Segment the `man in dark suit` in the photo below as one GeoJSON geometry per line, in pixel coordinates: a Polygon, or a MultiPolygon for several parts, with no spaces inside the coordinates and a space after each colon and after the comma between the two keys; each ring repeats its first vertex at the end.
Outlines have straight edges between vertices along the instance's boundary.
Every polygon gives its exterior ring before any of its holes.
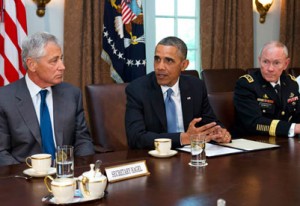
{"type": "Polygon", "coordinates": [[[41,96],[39,94],[41,90],[47,90],[46,102],[51,120],[51,125],[48,129],[52,135],[50,140],[54,147],[58,145],[74,145],[74,155],[80,156],[89,155],[94,153],[92,141],[86,124],[82,102],[82,96],[80,90],[69,84],[63,82],[63,76],[65,68],[62,60],[63,56],[61,48],[55,36],[45,33],[36,33],[26,39],[22,45],[22,56],[23,64],[27,71],[25,77],[0,89],[0,165],[6,165],[24,162],[25,158],[36,153],[44,153],[45,146],[42,133],[40,127],[41,116],[40,109],[41,96]]]}
{"type": "Polygon", "coordinates": [[[141,148],[152,149],[154,146],[154,139],[159,138],[171,138],[173,148],[179,147],[186,144],[190,144],[190,135],[196,133],[207,134],[207,141],[214,140],[218,142],[229,142],[231,137],[227,130],[219,126],[220,122],[216,118],[212,110],[208,101],[206,89],[204,83],[198,78],[190,76],[180,75],[182,71],[186,69],[190,61],[186,60],[187,52],[187,48],[185,43],[180,39],[176,37],[167,37],[160,41],[156,47],[155,51],[154,66],[155,71],[130,83],[126,88],[127,100],[125,120],[128,143],[130,148],[141,148]],[[175,109],[173,119],[176,122],[173,130],[173,125],[168,125],[168,113],[165,104],[169,89],[172,89],[171,98],[175,105],[175,109]]]}
{"type": "Polygon", "coordinates": [[[236,111],[237,121],[235,135],[250,135],[287,136],[291,137],[300,133],[300,120],[300,110],[298,86],[293,76],[287,75],[285,71],[287,68],[290,61],[288,55],[288,51],[285,45],[275,40],[264,45],[259,56],[260,69],[251,74],[245,75],[238,80],[236,84],[234,96],[234,103],[236,111]]]}

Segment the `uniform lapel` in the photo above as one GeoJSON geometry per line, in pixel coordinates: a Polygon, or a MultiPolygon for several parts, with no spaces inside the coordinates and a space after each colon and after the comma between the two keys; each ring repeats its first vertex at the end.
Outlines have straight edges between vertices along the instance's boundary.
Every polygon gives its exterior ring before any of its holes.
{"type": "Polygon", "coordinates": [[[259,81],[260,81],[262,82],[258,85],[261,85],[262,89],[263,93],[264,92],[263,96],[266,95],[272,100],[274,100],[274,105],[275,103],[278,107],[279,106],[281,105],[281,101],[279,99],[277,94],[275,90],[271,84],[265,80],[263,78],[260,72],[259,71],[260,76],[259,74],[259,81]]]}
{"type": "Polygon", "coordinates": [[[19,112],[23,118],[25,123],[31,132],[33,136],[40,145],[41,147],[41,137],[39,123],[38,121],[36,112],[33,105],[32,99],[31,97],[25,81],[24,77],[20,82],[16,91],[16,102],[17,108],[19,112]]]}
{"type": "Polygon", "coordinates": [[[284,111],[287,104],[287,100],[290,98],[289,95],[292,95],[288,92],[291,90],[287,89],[287,87],[286,78],[283,78],[282,76],[281,81],[281,89],[282,101],[283,109],[284,111]]]}

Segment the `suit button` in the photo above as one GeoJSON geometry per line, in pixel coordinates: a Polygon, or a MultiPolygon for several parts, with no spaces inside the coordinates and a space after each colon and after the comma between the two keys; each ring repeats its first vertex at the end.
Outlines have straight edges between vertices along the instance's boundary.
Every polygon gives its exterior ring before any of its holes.
{"type": "Polygon", "coordinates": [[[285,111],[282,111],[281,114],[283,117],[285,115],[285,111]]]}
{"type": "Polygon", "coordinates": [[[265,111],[267,110],[262,110],[263,113],[267,112],[265,111]]]}

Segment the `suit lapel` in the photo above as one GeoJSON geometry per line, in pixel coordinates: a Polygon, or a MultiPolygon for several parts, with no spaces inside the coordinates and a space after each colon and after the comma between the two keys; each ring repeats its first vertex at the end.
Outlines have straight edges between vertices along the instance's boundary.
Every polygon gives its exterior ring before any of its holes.
{"type": "Polygon", "coordinates": [[[150,100],[151,102],[151,106],[153,107],[155,114],[158,118],[163,127],[167,132],[167,124],[166,115],[161,115],[166,113],[165,108],[164,100],[161,88],[157,83],[157,81],[155,76],[154,74],[152,80],[151,85],[152,89],[150,90],[151,92],[150,100]]]}
{"type": "Polygon", "coordinates": [[[180,92],[181,98],[182,109],[184,126],[185,131],[186,131],[190,122],[193,118],[193,96],[191,91],[189,88],[188,84],[183,77],[181,77],[179,83],[180,92]]]}
{"type": "Polygon", "coordinates": [[[16,92],[16,102],[17,108],[19,112],[23,118],[25,123],[38,143],[41,145],[41,138],[39,124],[37,117],[37,115],[33,105],[32,99],[31,97],[25,81],[24,77],[20,82],[16,92]]]}
{"type": "Polygon", "coordinates": [[[53,97],[53,109],[54,127],[56,143],[58,145],[62,145],[63,143],[63,137],[64,119],[64,111],[65,106],[64,95],[63,95],[64,93],[62,89],[57,88],[58,86],[58,85],[52,87],[53,97]]]}

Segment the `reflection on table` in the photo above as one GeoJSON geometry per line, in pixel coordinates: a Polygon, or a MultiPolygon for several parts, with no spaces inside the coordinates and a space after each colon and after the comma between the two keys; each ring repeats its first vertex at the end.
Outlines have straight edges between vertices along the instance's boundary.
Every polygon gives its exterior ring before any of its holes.
{"type": "MultiPolygon", "coordinates": [[[[84,205],[174,205],[182,206],[189,205],[216,205],[218,198],[226,199],[226,205],[300,205],[300,146],[298,138],[272,138],[262,137],[255,140],[266,142],[271,142],[280,145],[280,148],[208,158],[208,166],[201,168],[192,167],[188,165],[191,157],[190,153],[180,152],[173,157],[165,158],[158,158],[150,156],[146,150],[132,150],[109,153],[98,154],[91,156],[83,157],[75,159],[75,176],[79,176],[84,172],[89,170],[89,164],[94,163],[97,159],[101,159],[103,163],[101,167],[103,173],[105,167],[110,166],[133,162],[139,160],[146,160],[146,162],[150,175],[108,184],[106,189],[107,195],[102,199],[85,203],[84,205]]],[[[8,166],[0,167],[0,199],[1,205],[43,205],[41,198],[49,194],[45,186],[42,178],[34,178],[27,180],[11,177],[13,175],[23,175],[23,170],[27,169],[26,164],[8,166]]]]}

